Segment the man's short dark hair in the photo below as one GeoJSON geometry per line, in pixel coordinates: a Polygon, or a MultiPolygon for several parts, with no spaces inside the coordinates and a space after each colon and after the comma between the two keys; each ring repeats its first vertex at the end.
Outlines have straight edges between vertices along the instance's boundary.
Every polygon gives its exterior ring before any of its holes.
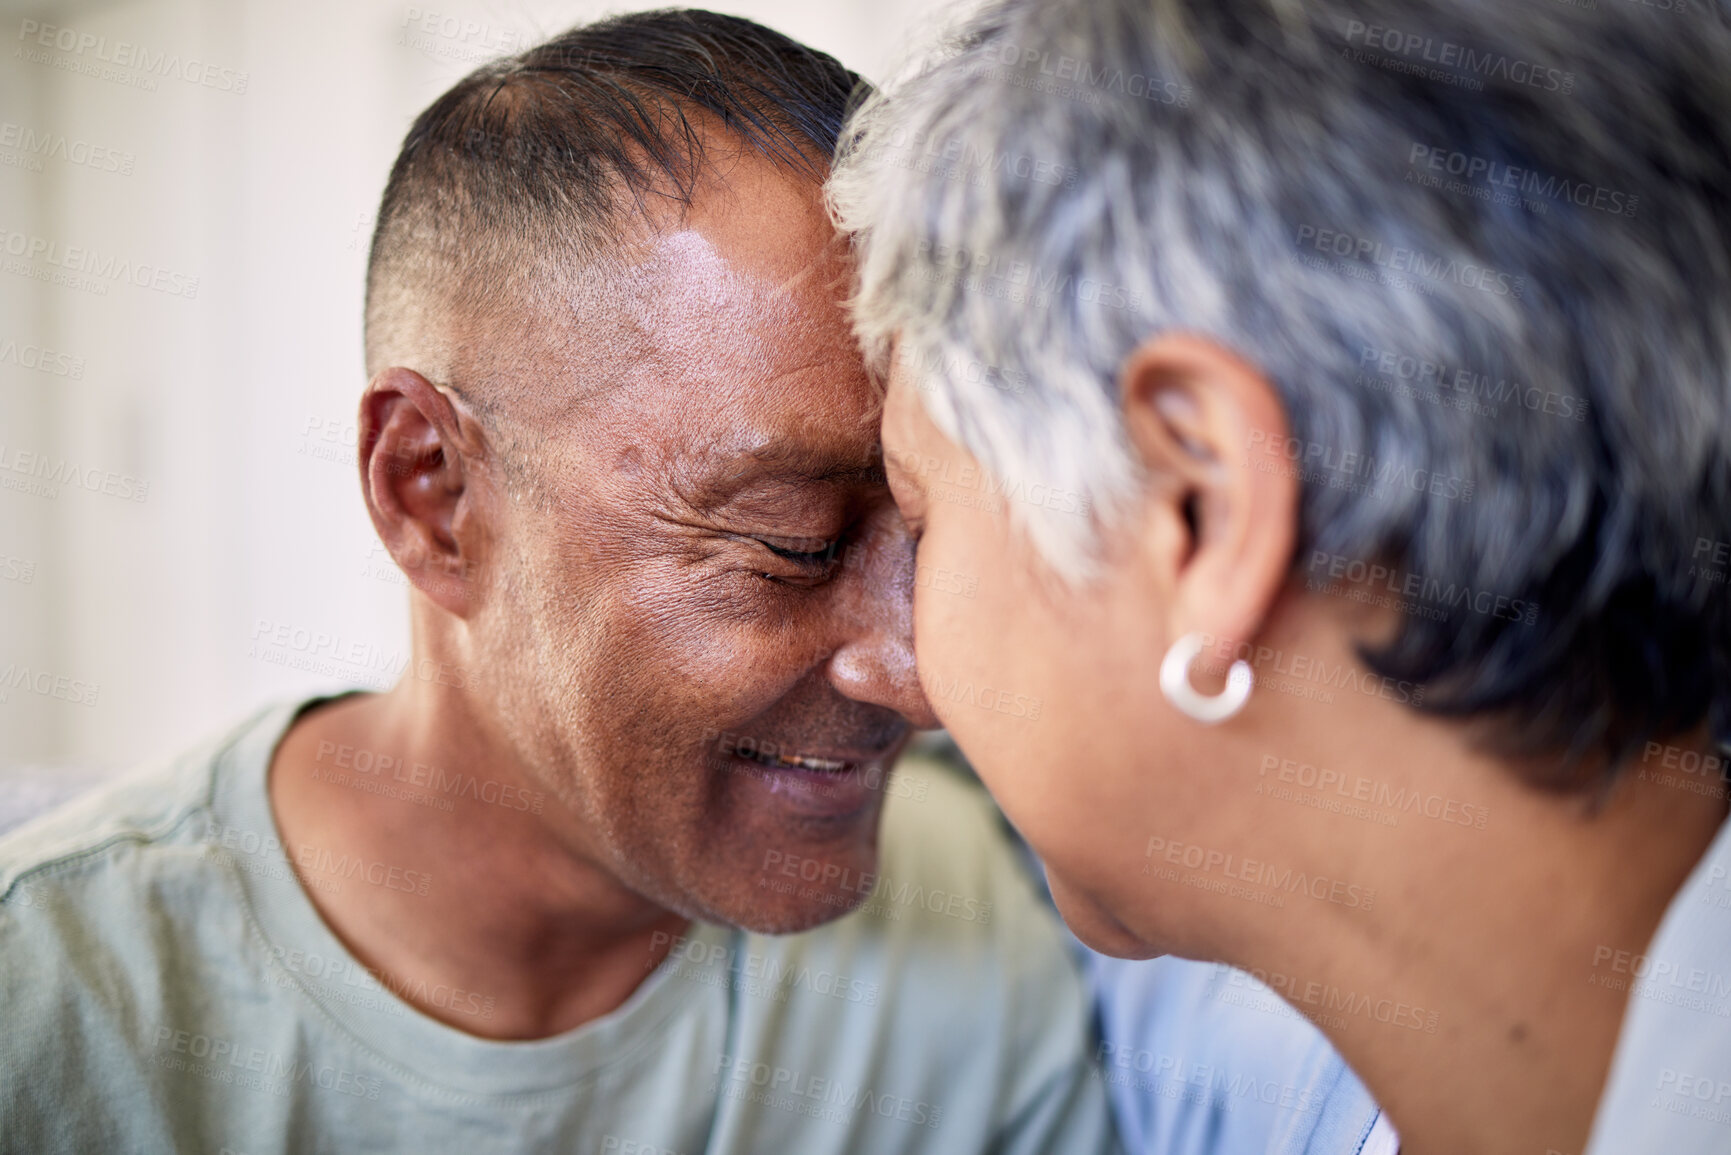
{"type": "Polygon", "coordinates": [[[574,28],[550,41],[476,69],[420,114],[409,131],[386,185],[373,238],[367,282],[367,354],[369,374],[409,354],[428,361],[414,367],[437,378],[448,373],[448,353],[421,347],[446,318],[491,316],[522,301],[553,272],[604,257],[626,202],[641,211],[653,197],[689,204],[705,151],[701,120],[718,121],[749,149],[821,182],[861,79],[832,58],[750,20],[698,10],[666,9],[625,15],[574,28]]]}

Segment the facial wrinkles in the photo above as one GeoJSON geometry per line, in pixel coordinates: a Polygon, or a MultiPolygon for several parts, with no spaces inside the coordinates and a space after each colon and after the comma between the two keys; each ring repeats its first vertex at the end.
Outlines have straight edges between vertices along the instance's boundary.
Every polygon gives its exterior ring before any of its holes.
{"type": "MultiPolygon", "coordinates": [[[[672,905],[678,897],[637,866],[652,855],[680,862],[694,857],[703,816],[727,785],[716,780],[697,791],[689,762],[694,725],[731,719],[739,708],[723,683],[727,672],[755,668],[754,639],[723,629],[701,612],[702,566],[684,573],[664,555],[669,544],[642,530],[623,494],[603,492],[592,502],[578,503],[545,526],[544,546],[523,559],[516,668],[526,692],[523,713],[535,715],[539,724],[530,728],[539,756],[562,797],[577,803],[594,851],[605,855],[619,873],[672,905]],[[659,853],[646,848],[659,840],[659,853]]],[[[568,475],[590,475],[597,463],[576,464],[567,459],[560,464],[568,475]]],[[[769,681],[774,667],[754,689],[771,694],[786,689],[769,681]]]]}
{"type": "Polygon", "coordinates": [[[734,524],[670,525],[655,514],[691,515],[681,485],[712,447],[749,461],[753,450],[791,443],[826,468],[877,465],[871,395],[837,295],[820,279],[839,266],[818,240],[808,246],[778,201],[730,206],[731,218],[693,211],[699,226],[668,229],[635,249],[642,259],[611,274],[615,288],[600,317],[553,319],[533,337],[553,378],[573,375],[566,351],[581,344],[586,395],[542,427],[548,498],[540,510],[511,506],[515,567],[494,664],[513,684],[498,689],[542,776],[581,822],[575,838],[634,887],[684,911],[695,901],[757,903],[747,879],[764,846],[790,836],[756,813],[737,766],[721,766],[705,730],[753,732],[787,750],[869,752],[895,745],[906,726],[892,711],[849,699],[828,682],[823,664],[859,624],[832,586],[809,592],[773,586],[751,572],[754,547],[736,539],[757,529],[829,535],[830,510],[847,486],[751,500],[724,512],[734,524]]]}

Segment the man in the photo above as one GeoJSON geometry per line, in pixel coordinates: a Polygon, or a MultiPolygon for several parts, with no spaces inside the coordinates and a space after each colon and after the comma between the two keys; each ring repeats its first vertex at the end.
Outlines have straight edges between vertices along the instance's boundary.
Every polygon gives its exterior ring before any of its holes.
{"type": "Polygon", "coordinates": [[[386,188],[370,265],[360,478],[374,526],[412,584],[413,663],[391,692],[273,707],[219,739],[21,830],[0,845],[0,1146],[8,1151],[531,1150],[599,1152],[1100,1151],[1113,1147],[1100,1082],[1090,1073],[1083,993],[1051,920],[1017,870],[983,795],[937,772],[889,773],[913,725],[930,725],[910,650],[911,547],[884,484],[873,394],[840,307],[850,270],[821,206],[821,179],[856,78],[827,58],[749,22],[697,12],[655,12],[585,27],[466,78],[415,121],[386,188]]]}

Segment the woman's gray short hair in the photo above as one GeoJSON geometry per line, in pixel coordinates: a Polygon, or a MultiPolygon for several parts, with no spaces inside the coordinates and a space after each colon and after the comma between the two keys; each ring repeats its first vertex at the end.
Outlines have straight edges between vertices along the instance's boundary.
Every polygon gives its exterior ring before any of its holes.
{"type": "Polygon", "coordinates": [[[1137,470],[1122,431],[1116,379],[1127,354],[1154,333],[1205,334],[1261,367],[1285,399],[1293,439],[1278,446],[1304,481],[1297,574],[1340,593],[1339,578],[1378,575],[1377,597],[1406,612],[1398,638],[1363,657],[1379,673],[1426,684],[1425,709],[1495,716],[1516,748],[1567,752],[1551,782],[1574,780],[1586,754],[1618,762],[1650,740],[1710,723],[1721,744],[1731,739],[1731,197],[1731,37],[1716,10],[1683,0],[1577,6],[1556,0],[996,0],[970,20],[936,61],[867,102],[852,119],[831,182],[832,205],[859,247],[856,327],[880,367],[893,341],[935,422],[1001,479],[1032,479],[1077,501],[1012,503],[1024,528],[1057,571],[1084,581],[1099,532],[1135,491],[1137,470]]]}

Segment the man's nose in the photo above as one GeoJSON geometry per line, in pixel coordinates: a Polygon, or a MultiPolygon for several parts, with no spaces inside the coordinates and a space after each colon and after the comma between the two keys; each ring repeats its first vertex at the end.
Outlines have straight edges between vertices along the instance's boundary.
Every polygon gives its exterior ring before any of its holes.
{"type": "Polygon", "coordinates": [[[838,691],[853,699],[894,709],[918,729],[935,729],[941,726],[918,681],[913,638],[913,596],[915,585],[914,542],[894,508],[888,509],[849,552],[838,580],[839,645],[829,660],[828,677],[838,691]]]}

